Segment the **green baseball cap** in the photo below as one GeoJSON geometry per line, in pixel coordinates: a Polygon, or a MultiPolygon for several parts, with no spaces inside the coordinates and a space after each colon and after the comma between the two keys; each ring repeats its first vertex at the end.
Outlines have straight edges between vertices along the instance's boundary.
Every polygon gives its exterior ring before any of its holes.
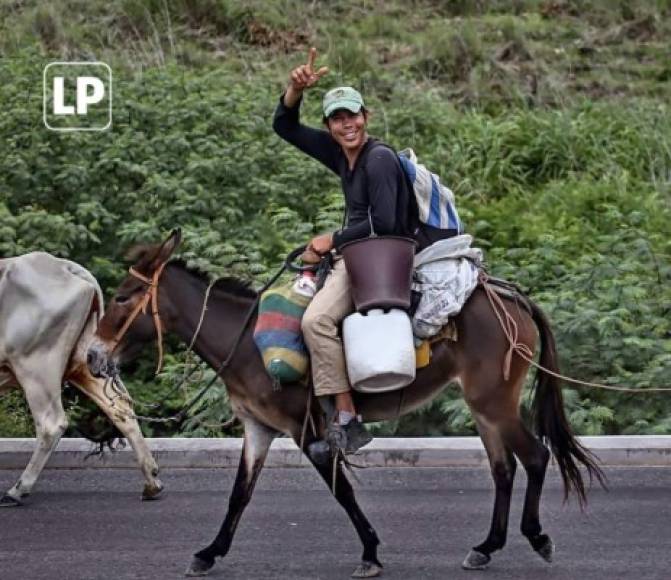
{"type": "Polygon", "coordinates": [[[323,102],[323,111],[324,117],[329,117],[335,111],[339,109],[347,109],[353,113],[357,113],[365,106],[361,94],[352,87],[345,86],[335,88],[330,90],[324,95],[323,102]]]}

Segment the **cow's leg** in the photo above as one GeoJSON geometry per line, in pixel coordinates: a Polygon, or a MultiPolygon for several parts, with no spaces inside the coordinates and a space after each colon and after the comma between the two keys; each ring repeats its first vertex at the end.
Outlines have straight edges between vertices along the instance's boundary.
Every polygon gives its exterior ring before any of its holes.
{"type": "Polygon", "coordinates": [[[26,468],[16,483],[0,500],[0,506],[6,507],[21,505],[21,498],[30,494],[40,474],[61,437],[67,427],[67,418],[62,405],[61,396],[62,385],[58,382],[39,381],[31,376],[22,375],[17,371],[16,376],[23,388],[35,425],[37,444],[26,468]]]}
{"type": "Polygon", "coordinates": [[[243,422],[244,426],[244,439],[242,453],[236,478],[229,502],[229,506],[223,523],[215,539],[209,546],[195,554],[191,563],[186,572],[186,576],[201,576],[206,575],[215,563],[215,558],[225,556],[229,551],[237,526],[245,508],[250,501],[256,482],[264,464],[267,454],[273,439],[277,436],[277,432],[250,418],[245,418],[243,422]]]}
{"type": "MultiPolygon", "coordinates": [[[[146,481],[142,495],[143,500],[159,499],[164,484],[158,479],[159,468],[143,436],[134,414],[131,399],[127,396],[119,396],[111,387],[105,393],[105,379],[94,378],[84,367],[79,367],[76,372],[68,374],[68,380],[74,384],[83,392],[103,411],[116,427],[130,443],[135,453],[137,461],[146,481]]],[[[126,388],[121,385],[124,393],[126,388]]]]}

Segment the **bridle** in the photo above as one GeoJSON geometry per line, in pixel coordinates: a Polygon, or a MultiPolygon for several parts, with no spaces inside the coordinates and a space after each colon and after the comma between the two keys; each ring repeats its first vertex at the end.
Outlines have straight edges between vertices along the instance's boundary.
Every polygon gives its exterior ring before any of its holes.
{"type": "Polygon", "coordinates": [[[163,347],[162,342],[163,326],[158,309],[158,285],[159,279],[167,263],[163,261],[154,272],[151,278],[147,277],[140,273],[132,267],[129,268],[129,273],[134,277],[146,284],[147,288],[143,296],[138,302],[120,329],[116,334],[112,342],[112,347],[110,354],[114,352],[130,327],[140,313],[146,314],[147,307],[151,302],[151,312],[156,330],[158,351],[159,356],[156,374],[160,372],[163,362],[163,347]]]}
{"type": "MultiPolygon", "coordinates": [[[[156,374],[160,372],[163,362],[163,326],[158,309],[158,285],[160,276],[168,262],[166,261],[160,264],[150,278],[140,273],[131,266],[128,272],[133,276],[147,285],[145,293],[133,309],[125,322],[112,340],[110,354],[114,352],[130,327],[140,313],[146,314],[146,308],[151,302],[151,312],[157,334],[157,344],[159,357],[156,374]]],[[[301,267],[292,264],[305,250],[307,246],[301,246],[290,253],[285,260],[284,264],[274,275],[257,293],[257,297],[247,315],[244,323],[229,355],[216,372],[215,379],[230,362],[255,311],[261,296],[281,275],[287,269],[294,271],[312,270],[318,272],[318,276],[323,279],[331,266],[329,254],[321,260],[319,267],[311,265],[301,267]]],[[[203,313],[206,306],[206,300],[203,307],[203,313]]],[[[195,334],[191,344],[192,347],[195,338],[195,334]]],[[[196,334],[200,328],[199,324],[196,334]]]]}

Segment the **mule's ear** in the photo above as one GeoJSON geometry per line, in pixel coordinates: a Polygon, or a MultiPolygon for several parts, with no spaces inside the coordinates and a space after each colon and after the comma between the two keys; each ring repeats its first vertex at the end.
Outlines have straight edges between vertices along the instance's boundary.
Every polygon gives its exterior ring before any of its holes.
{"type": "Polygon", "coordinates": [[[181,232],[181,228],[177,228],[172,231],[170,235],[161,246],[157,255],[154,261],[157,265],[167,262],[180,244],[182,235],[181,232]]]}

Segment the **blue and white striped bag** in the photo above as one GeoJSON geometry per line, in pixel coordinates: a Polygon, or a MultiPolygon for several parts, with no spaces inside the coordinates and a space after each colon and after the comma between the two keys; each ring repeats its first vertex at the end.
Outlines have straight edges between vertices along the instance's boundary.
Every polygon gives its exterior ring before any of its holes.
{"type": "Polygon", "coordinates": [[[457,235],[464,232],[455,206],[455,198],[453,192],[446,186],[441,183],[439,176],[429,171],[423,164],[419,163],[413,150],[409,148],[397,153],[402,168],[406,174],[414,192],[419,212],[419,221],[431,227],[443,230],[456,230],[457,235]]]}

